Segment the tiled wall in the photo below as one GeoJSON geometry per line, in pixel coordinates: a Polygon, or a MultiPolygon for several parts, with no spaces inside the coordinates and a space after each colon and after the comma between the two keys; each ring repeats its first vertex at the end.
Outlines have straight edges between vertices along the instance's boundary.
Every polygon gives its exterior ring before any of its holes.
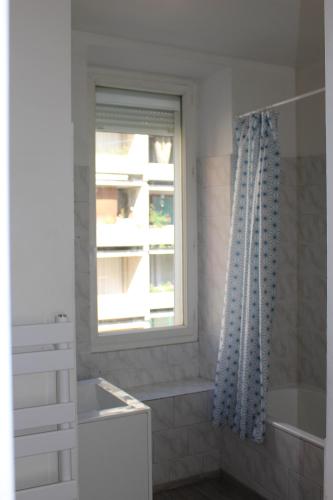
{"type": "Polygon", "coordinates": [[[313,444],[304,441],[268,424],[266,441],[264,445],[259,445],[246,441],[242,441],[233,433],[227,429],[220,430],[212,426],[210,418],[212,391],[206,391],[198,393],[147,401],[152,410],[153,448],[153,480],[155,486],[216,471],[221,468],[269,500],[321,500],[323,479],[323,449],[313,444]]]}
{"type": "Polygon", "coordinates": [[[225,280],[227,264],[231,207],[231,159],[230,155],[213,158],[203,158],[198,165],[198,298],[199,337],[200,351],[200,375],[210,379],[214,379],[218,347],[220,335],[221,319],[225,288],[225,280]]]}
{"type": "MultiPolygon", "coordinates": [[[[75,228],[76,312],[78,352],[78,378],[86,378],[101,375],[124,387],[129,387],[194,377],[198,376],[200,355],[200,375],[213,380],[219,340],[224,293],[231,210],[231,160],[229,156],[202,159],[198,166],[198,209],[199,343],[188,344],[102,353],[91,353],[89,339],[90,317],[89,282],[89,238],[88,167],[75,167],[75,228]]],[[[271,387],[275,388],[300,383],[321,388],[325,387],[325,309],[326,305],[325,260],[326,245],[325,236],[325,164],[323,158],[308,158],[307,160],[283,159],[281,170],[281,218],[277,307],[274,322],[272,345],[271,387]],[[317,355],[313,356],[314,349],[317,355]]]]}
{"type": "Polygon", "coordinates": [[[199,354],[198,343],[192,343],[112,352],[90,353],[90,309],[89,286],[90,281],[89,262],[89,168],[82,166],[77,166],[74,170],[75,202],[75,269],[76,303],[77,355],[77,370],[79,379],[85,379],[90,377],[103,376],[121,387],[126,388],[143,385],[199,377],[199,354]]]}
{"type": "Polygon", "coordinates": [[[281,167],[280,236],[278,287],[277,307],[274,323],[272,346],[271,386],[274,388],[297,384],[325,390],[326,370],[326,188],[325,157],[316,157],[283,159],[281,167]]]}
{"type": "MultiPolygon", "coordinates": [[[[326,249],[325,230],[326,226],[325,213],[326,209],[325,196],[325,158],[313,157],[304,159],[290,158],[283,158],[281,164],[279,266],[276,310],[273,327],[270,385],[273,389],[300,384],[325,389],[326,328],[325,321],[326,297],[326,249]]],[[[224,296],[231,209],[231,160],[229,155],[224,157],[203,159],[198,166],[198,233],[199,321],[200,358],[200,375],[209,378],[214,378],[224,296]]]]}
{"type": "Polygon", "coordinates": [[[298,294],[299,298],[298,317],[298,379],[300,384],[313,386],[322,390],[326,389],[326,167],[325,157],[314,157],[300,158],[298,165],[298,181],[299,185],[298,214],[299,218],[298,231],[298,294]]]}
{"type": "Polygon", "coordinates": [[[152,410],[153,452],[153,481],[155,486],[206,473],[219,470],[220,463],[218,431],[214,429],[210,421],[211,415],[212,391],[205,391],[196,393],[164,398],[145,402],[152,410]]]}
{"type": "Polygon", "coordinates": [[[298,236],[298,223],[297,160],[293,158],[282,158],[281,164],[280,205],[280,235],[278,261],[278,275],[276,309],[273,322],[270,382],[271,388],[284,387],[297,384],[298,380],[297,365],[298,357],[297,322],[298,300],[298,276],[297,272],[298,252],[297,246],[298,236]]]}
{"type": "MultiPolygon", "coordinates": [[[[325,309],[326,305],[325,288],[325,166],[323,158],[309,158],[305,159],[283,158],[281,166],[279,270],[276,313],[274,320],[270,384],[272,388],[284,387],[300,383],[323,389],[325,377],[325,309]]],[[[217,436],[218,445],[215,455],[219,453],[221,467],[268,499],[277,500],[317,500],[322,499],[323,449],[292,436],[269,425],[265,445],[257,445],[243,441],[226,429],[217,436]]],[[[199,308],[200,374],[207,377],[213,377],[214,373],[218,346],[224,291],[230,218],[230,157],[204,159],[199,166],[198,188],[199,192],[199,308]]]]}
{"type": "MultiPolygon", "coordinates": [[[[200,375],[212,379],[214,378],[221,324],[221,317],[224,299],[230,224],[232,205],[231,193],[232,175],[231,157],[229,156],[202,159],[198,166],[198,254],[199,312],[200,375]]],[[[279,265],[278,288],[277,305],[274,323],[272,343],[271,387],[280,387],[297,383],[297,312],[298,308],[297,277],[297,163],[295,159],[284,159],[282,163],[281,188],[281,222],[279,258],[279,265]]]]}
{"type": "Polygon", "coordinates": [[[221,434],[221,468],[256,491],[268,500],[322,500],[324,452],[322,448],[291,435],[268,424],[265,443],[260,446],[248,441],[242,441],[228,429],[224,429],[221,434]]]}

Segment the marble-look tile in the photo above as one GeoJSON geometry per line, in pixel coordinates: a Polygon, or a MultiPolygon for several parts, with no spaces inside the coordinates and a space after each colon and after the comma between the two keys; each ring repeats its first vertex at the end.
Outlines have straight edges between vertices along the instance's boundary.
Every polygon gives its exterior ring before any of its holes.
{"type": "Polygon", "coordinates": [[[315,296],[310,298],[304,299],[299,300],[298,322],[299,328],[299,332],[300,338],[304,338],[304,332],[308,332],[308,331],[317,333],[317,332],[326,330],[326,325],[327,321],[326,316],[326,300],[319,301],[317,302],[315,296]]]}
{"type": "Polygon", "coordinates": [[[317,389],[325,391],[326,389],[326,340],[321,340],[321,336],[318,336],[318,343],[312,344],[307,340],[303,341],[303,345],[299,348],[298,365],[299,365],[298,372],[298,378],[299,384],[315,387],[317,389]],[[319,359],[324,360],[319,364],[313,360],[319,359]]]}
{"type": "Polygon", "coordinates": [[[298,235],[300,244],[318,244],[324,248],[326,244],[326,217],[320,217],[316,214],[311,214],[299,212],[298,235]]]}
{"type": "Polygon", "coordinates": [[[192,343],[188,343],[172,345],[167,346],[166,350],[168,363],[172,366],[180,366],[184,363],[196,363],[199,353],[199,346],[197,341],[192,343]]]}
{"type": "Polygon", "coordinates": [[[141,373],[134,369],[123,369],[111,370],[112,364],[107,371],[103,373],[103,377],[114,385],[121,388],[129,390],[131,388],[137,383],[142,383],[146,378],[145,374],[141,373]]]}
{"type": "Polygon", "coordinates": [[[308,245],[299,245],[299,268],[301,273],[306,272],[308,276],[317,274],[322,275],[326,272],[326,249],[317,245],[313,243],[314,244],[308,245]]]}
{"type": "Polygon", "coordinates": [[[288,213],[292,216],[297,214],[298,204],[298,194],[297,187],[288,185],[289,186],[281,186],[279,197],[279,204],[281,216],[288,213]]]}
{"type": "Polygon", "coordinates": [[[132,349],[105,353],[109,358],[113,370],[130,369],[139,370],[152,368],[156,366],[162,366],[167,365],[167,352],[165,346],[161,346],[157,347],[140,349],[132,349]]]}
{"type": "Polygon", "coordinates": [[[298,289],[300,301],[305,300],[310,300],[314,303],[319,305],[319,310],[321,309],[320,305],[326,306],[326,295],[327,281],[326,277],[322,273],[314,272],[313,274],[311,267],[301,272],[299,278],[298,283],[299,289],[298,289]]]}
{"type": "Polygon", "coordinates": [[[322,500],[322,493],[321,488],[319,485],[312,481],[289,470],[288,485],[288,500],[322,500]]]}
{"type": "Polygon", "coordinates": [[[208,453],[203,455],[203,472],[205,473],[209,473],[213,472],[221,470],[220,469],[220,463],[221,459],[220,452],[219,450],[212,450],[208,453]]]}
{"type": "Polygon", "coordinates": [[[174,421],[176,427],[185,426],[202,422],[209,420],[210,416],[209,408],[209,404],[210,394],[206,391],[204,392],[200,392],[196,394],[190,394],[186,395],[178,396],[174,398],[174,421]]]}
{"type": "Polygon", "coordinates": [[[205,423],[197,424],[192,426],[188,428],[188,434],[189,454],[205,454],[211,451],[220,449],[222,441],[220,429],[217,429],[210,421],[205,423]]]}
{"type": "Polygon", "coordinates": [[[249,486],[254,482],[256,478],[251,476],[251,462],[255,459],[256,452],[248,449],[244,443],[234,434],[229,429],[225,428],[222,432],[221,463],[221,469],[244,484],[249,486]]]}
{"type": "Polygon", "coordinates": [[[172,461],[170,465],[170,480],[175,481],[192,477],[192,476],[196,476],[200,475],[203,471],[203,458],[201,455],[193,456],[194,455],[177,459],[172,461]]]}
{"type": "Polygon", "coordinates": [[[289,158],[283,157],[285,158],[281,158],[281,168],[280,183],[283,190],[284,185],[288,187],[292,186],[296,186],[298,183],[298,179],[297,158],[289,158]]]}
{"type": "MultiPolygon", "coordinates": [[[[218,338],[212,340],[208,335],[208,334],[200,330],[199,336],[204,338],[200,342],[200,376],[207,378],[214,381],[215,375],[219,342],[218,338]]],[[[219,328],[217,332],[219,335],[219,328]]]]}
{"type": "Polygon", "coordinates": [[[298,182],[300,186],[315,185],[319,185],[323,189],[325,189],[326,173],[326,164],[325,157],[303,157],[298,159],[298,182]]]}
{"type": "Polygon", "coordinates": [[[271,343],[271,365],[269,377],[270,388],[278,388],[285,387],[291,384],[297,385],[298,381],[298,368],[297,364],[298,358],[298,342],[297,329],[291,330],[280,330],[273,328],[271,343]]]}
{"type": "Polygon", "coordinates": [[[297,269],[286,269],[286,266],[283,266],[283,272],[278,272],[277,283],[277,301],[293,301],[293,308],[296,304],[296,313],[297,311],[298,284],[298,276],[297,269]]]}
{"type": "Polygon", "coordinates": [[[267,458],[264,454],[256,453],[250,465],[251,474],[252,478],[266,490],[282,498],[287,498],[288,470],[277,462],[267,458]]]}
{"type": "Polygon", "coordinates": [[[90,246],[89,241],[83,238],[75,238],[75,271],[78,273],[89,273],[89,268],[90,264],[89,260],[90,254],[90,246]]]}
{"type": "Polygon", "coordinates": [[[220,287],[213,287],[213,283],[218,281],[218,279],[210,281],[207,277],[202,276],[202,268],[199,272],[199,283],[200,283],[198,295],[199,301],[199,312],[198,316],[203,328],[208,328],[208,331],[212,329],[216,326],[220,327],[222,315],[225,291],[224,286],[224,282],[226,278],[224,273],[219,274],[220,280],[220,287]]]}
{"type": "MultiPolygon", "coordinates": [[[[226,273],[226,260],[224,264],[221,261],[220,265],[215,265],[214,259],[205,259],[200,256],[199,263],[199,272],[198,276],[200,285],[199,286],[199,292],[203,298],[206,291],[209,295],[206,299],[206,302],[208,302],[211,296],[214,301],[215,305],[218,299],[214,297],[214,292],[219,294],[219,298],[220,296],[223,301],[225,287],[226,273]]],[[[222,304],[220,301],[220,307],[222,304]]]]}
{"type": "Polygon", "coordinates": [[[289,238],[292,238],[291,242],[296,244],[290,247],[290,250],[292,250],[297,254],[298,223],[298,218],[297,205],[296,203],[296,208],[287,206],[280,209],[279,226],[279,242],[289,242],[289,238]]]}
{"type": "Polygon", "coordinates": [[[158,462],[160,463],[153,463],[152,468],[152,472],[153,486],[157,485],[166,484],[170,482],[170,468],[171,462],[167,460],[163,461],[158,462]]]}
{"type": "MultiPolygon", "coordinates": [[[[168,365],[167,358],[167,346],[160,346],[158,347],[153,347],[142,349],[134,349],[123,351],[121,351],[122,368],[125,368],[125,364],[126,365],[136,370],[145,369],[149,371],[149,367],[155,368],[167,366],[168,365]]],[[[113,356],[116,357],[117,355],[113,356]]]]}
{"type": "Polygon", "coordinates": [[[300,472],[301,468],[301,461],[303,453],[303,441],[292,435],[282,430],[276,428],[270,424],[267,424],[266,433],[266,438],[264,444],[257,444],[252,442],[248,442],[247,445],[262,455],[264,458],[269,459],[289,469],[300,472]]]}
{"type": "Polygon", "coordinates": [[[184,365],[170,366],[170,371],[171,375],[169,380],[180,381],[184,380],[188,380],[199,377],[199,360],[198,358],[195,362],[191,363],[185,363],[184,365]]]}
{"type": "Polygon", "coordinates": [[[198,222],[198,241],[199,251],[205,252],[207,250],[210,252],[208,256],[206,252],[206,258],[211,258],[213,255],[226,257],[228,253],[230,234],[230,216],[221,214],[217,217],[204,217],[200,216],[198,222]]]}
{"type": "Polygon", "coordinates": [[[323,484],[324,470],[324,450],[317,446],[310,443],[304,442],[304,448],[302,458],[302,468],[301,473],[306,477],[313,480],[319,484],[323,484]]]}
{"type": "Polygon", "coordinates": [[[79,346],[76,352],[76,362],[77,376],[78,380],[83,380],[88,379],[92,377],[91,373],[91,369],[88,363],[87,362],[87,357],[89,357],[89,353],[79,349],[79,346]]]}
{"type": "MultiPolygon", "coordinates": [[[[172,362],[169,362],[167,345],[159,347],[100,353],[100,360],[103,365],[103,376],[111,378],[115,385],[119,385],[127,388],[155,384],[172,381],[197,378],[199,374],[199,368],[198,355],[195,354],[199,347],[188,348],[187,355],[185,350],[180,349],[178,365],[175,364],[178,356],[175,352],[170,354],[172,362]],[[182,352],[185,357],[183,361],[182,352]]],[[[91,358],[94,359],[93,353],[91,358]]]]}
{"type": "Polygon", "coordinates": [[[74,165],[74,202],[89,202],[89,166],[82,166],[74,165]]]}
{"type": "Polygon", "coordinates": [[[230,431],[229,429],[225,428],[222,433],[221,464],[222,468],[241,481],[255,489],[255,485],[270,493],[270,496],[285,499],[287,498],[287,467],[277,461],[259,445],[246,441],[240,440],[238,436],[230,431]]]}
{"type": "Polygon", "coordinates": [[[284,272],[288,272],[288,269],[294,270],[297,269],[298,259],[297,251],[294,250],[297,248],[297,232],[295,229],[294,233],[290,233],[289,238],[280,239],[278,250],[278,273],[280,270],[284,270],[284,272]]]}
{"type": "Polygon", "coordinates": [[[168,365],[140,368],[142,369],[129,369],[125,367],[121,369],[115,370],[111,369],[112,365],[110,363],[107,375],[113,379],[115,384],[121,387],[130,388],[158,383],[166,382],[173,379],[173,375],[172,368],[168,365]]]}
{"type": "Polygon", "coordinates": [[[225,186],[208,186],[210,187],[202,188],[199,192],[199,215],[202,217],[219,217],[222,215],[226,216],[230,216],[231,212],[231,197],[230,188],[225,186]]]}
{"type": "Polygon", "coordinates": [[[297,313],[298,309],[297,302],[297,298],[293,300],[288,301],[284,300],[276,300],[275,310],[273,318],[273,329],[275,329],[279,332],[283,330],[289,331],[293,331],[297,329],[297,313]]]}
{"type": "Polygon", "coordinates": [[[316,215],[323,214],[326,209],[326,194],[320,186],[316,185],[310,185],[308,186],[304,186],[299,189],[299,206],[302,213],[307,214],[312,214],[316,215]]]}
{"type": "Polygon", "coordinates": [[[174,427],[174,398],[170,397],[171,398],[167,398],[144,402],[151,408],[152,412],[152,432],[168,429],[174,427]]]}
{"type": "Polygon", "coordinates": [[[90,305],[88,300],[84,298],[77,297],[75,305],[75,315],[76,337],[78,343],[90,340],[90,305]]]}
{"type": "Polygon", "coordinates": [[[92,354],[88,351],[78,350],[77,353],[77,360],[78,378],[81,379],[93,378],[97,377],[102,376],[104,367],[102,362],[103,358],[102,358],[96,353],[92,354]]]}
{"type": "Polygon", "coordinates": [[[80,300],[82,302],[89,303],[90,299],[90,274],[88,273],[80,273],[76,272],[75,275],[75,290],[76,300],[80,300]]]}
{"type": "Polygon", "coordinates": [[[153,437],[153,463],[159,463],[160,461],[169,460],[185,457],[189,455],[188,450],[188,436],[187,429],[178,428],[180,429],[169,429],[161,431],[154,432],[153,437]]]}
{"type": "Polygon", "coordinates": [[[75,238],[79,238],[89,242],[89,216],[90,218],[89,209],[89,202],[75,202],[74,207],[74,216],[75,226],[74,228],[75,238]]]}

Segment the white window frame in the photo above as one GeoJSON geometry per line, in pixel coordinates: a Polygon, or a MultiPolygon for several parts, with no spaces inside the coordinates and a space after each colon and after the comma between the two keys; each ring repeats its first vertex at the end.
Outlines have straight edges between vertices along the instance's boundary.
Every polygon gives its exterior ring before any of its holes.
{"type": "Polygon", "coordinates": [[[196,86],[193,81],[165,76],[106,69],[90,68],[88,72],[88,92],[90,121],[89,126],[89,146],[90,168],[89,204],[90,218],[89,230],[90,246],[89,266],[90,278],[90,290],[91,348],[92,352],[111,351],[198,341],[198,322],[197,311],[198,307],[197,292],[197,222],[196,185],[196,86]],[[95,89],[99,86],[122,89],[131,91],[142,91],[181,96],[182,106],[181,162],[182,166],[182,204],[183,222],[182,226],[183,290],[183,325],[164,328],[163,327],[98,334],[97,305],[97,270],[96,247],[96,207],[95,172],[95,89]]]}

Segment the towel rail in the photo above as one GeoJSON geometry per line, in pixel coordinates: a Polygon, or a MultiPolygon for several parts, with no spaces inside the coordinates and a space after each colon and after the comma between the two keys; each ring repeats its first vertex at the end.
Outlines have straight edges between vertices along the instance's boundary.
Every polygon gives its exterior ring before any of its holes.
{"type": "Polygon", "coordinates": [[[73,478],[72,463],[72,451],[76,446],[76,418],[75,403],[70,390],[71,372],[75,366],[75,360],[73,324],[62,320],[60,323],[13,326],[13,372],[15,376],[51,372],[56,372],[56,401],[42,406],[19,408],[14,411],[15,432],[25,433],[15,438],[15,458],[30,457],[47,453],[58,453],[59,472],[59,483],[16,491],[16,500],[77,500],[77,481],[73,478]]]}
{"type": "Polygon", "coordinates": [[[76,481],[69,481],[67,482],[34,488],[30,488],[26,490],[16,491],[16,500],[66,500],[75,498],[77,494],[77,486],[76,481]]]}

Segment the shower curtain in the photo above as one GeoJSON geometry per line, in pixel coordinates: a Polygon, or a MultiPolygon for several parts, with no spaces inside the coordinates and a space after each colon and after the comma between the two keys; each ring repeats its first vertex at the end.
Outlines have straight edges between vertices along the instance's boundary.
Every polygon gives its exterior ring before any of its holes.
{"type": "Polygon", "coordinates": [[[278,229],[278,207],[280,156],[277,134],[277,115],[269,110],[237,119],[234,136],[235,166],[234,194],[231,227],[227,279],[215,384],[213,418],[215,424],[228,426],[243,438],[248,438],[261,443],[265,435],[266,398],[270,360],[270,338],[276,290],[278,229]]]}

